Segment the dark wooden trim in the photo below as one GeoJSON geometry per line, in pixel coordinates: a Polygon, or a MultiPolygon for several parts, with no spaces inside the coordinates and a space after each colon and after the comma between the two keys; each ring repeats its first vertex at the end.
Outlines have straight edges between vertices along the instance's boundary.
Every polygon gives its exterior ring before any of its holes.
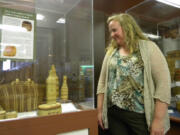
{"type": "Polygon", "coordinates": [[[180,123],[180,118],[176,117],[170,116],[170,120],[174,122],[180,123]]]}
{"type": "Polygon", "coordinates": [[[180,127],[179,129],[180,125],[180,118],[170,116],[170,120],[171,124],[170,122],[171,127],[170,125],[170,130],[168,131],[166,135],[179,135],[180,131],[180,127]]]}
{"type": "Polygon", "coordinates": [[[74,112],[70,113],[66,113],[58,115],[47,116],[43,117],[27,118],[25,119],[15,120],[0,122],[0,135],[56,135],[60,133],[68,132],[76,130],[85,129],[89,128],[89,135],[97,135],[98,133],[98,128],[97,130],[98,125],[97,120],[97,110],[85,110],[87,111],[74,112]]]}

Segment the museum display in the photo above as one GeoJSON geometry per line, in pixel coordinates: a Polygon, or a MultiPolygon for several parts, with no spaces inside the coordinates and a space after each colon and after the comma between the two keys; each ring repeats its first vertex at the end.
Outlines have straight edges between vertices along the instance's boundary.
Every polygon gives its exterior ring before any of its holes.
{"type": "Polygon", "coordinates": [[[53,115],[70,112],[87,110],[86,109],[94,109],[93,68],[94,68],[93,59],[93,39],[92,4],[92,0],[72,0],[66,1],[32,0],[26,1],[10,0],[2,1],[0,0],[0,69],[0,117],[1,121],[5,121],[9,119],[17,119],[42,116],[53,115]],[[77,34],[77,31],[84,34],[82,35],[77,34]]]}
{"type": "Polygon", "coordinates": [[[47,104],[51,104],[56,103],[57,98],[59,94],[56,93],[59,93],[59,80],[56,74],[56,70],[54,65],[52,65],[50,70],[49,73],[48,78],[46,80],[46,96],[47,104]]]}
{"type": "Polygon", "coordinates": [[[61,104],[57,102],[57,98],[59,98],[57,93],[59,93],[59,80],[56,74],[56,70],[54,65],[52,65],[50,70],[49,73],[48,78],[46,80],[46,99],[47,103],[46,104],[42,104],[38,106],[38,116],[43,116],[56,114],[60,114],[62,111],[61,104]]]}
{"type": "Polygon", "coordinates": [[[69,92],[67,82],[67,76],[64,75],[63,77],[63,81],[61,89],[61,98],[59,98],[63,101],[67,101],[68,99],[68,90],[69,92]]]}
{"type": "Polygon", "coordinates": [[[39,93],[38,88],[38,84],[35,84],[29,77],[27,81],[21,81],[18,79],[10,83],[4,84],[0,86],[0,90],[1,104],[2,108],[8,112],[15,111],[20,112],[31,111],[37,109],[38,101],[40,98],[38,100],[38,97],[40,97],[38,93],[39,93]]]}
{"type": "Polygon", "coordinates": [[[50,115],[61,114],[62,112],[61,104],[59,103],[52,103],[50,104],[46,103],[48,104],[43,104],[38,106],[38,116],[43,116],[50,115]]]}

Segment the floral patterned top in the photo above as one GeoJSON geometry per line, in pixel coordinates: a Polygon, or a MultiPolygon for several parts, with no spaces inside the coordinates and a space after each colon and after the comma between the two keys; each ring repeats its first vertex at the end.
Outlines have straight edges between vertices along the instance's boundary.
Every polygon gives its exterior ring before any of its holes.
{"type": "Polygon", "coordinates": [[[126,56],[121,56],[119,52],[119,50],[116,50],[111,59],[109,65],[108,85],[108,106],[116,105],[121,108],[126,110],[133,111],[139,113],[144,113],[144,101],[143,97],[144,75],[143,73],[144,67],[140,52],[141,51],[137,51],[130,55],[126,56]],[[136,82],[140,87],[141,88],[133,87],[133,86],[131,82],[129,81],[127,76],[131,76],[136,82]]]}

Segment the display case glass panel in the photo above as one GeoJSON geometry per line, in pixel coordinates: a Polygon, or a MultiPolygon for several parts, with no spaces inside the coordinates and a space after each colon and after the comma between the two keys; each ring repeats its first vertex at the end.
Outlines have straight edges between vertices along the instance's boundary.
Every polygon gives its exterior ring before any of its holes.
{"type": "Polygon", "coordinates": [[[2,121],[13,118],[17,119],[21,118],[42,116],[77,111],[81,111],[85,109],[94,109],[94,92],[93,87],[94,83],[93,43],[93,31],[92,0],[0,0],[0,69],[0,120],[2,121]]]}

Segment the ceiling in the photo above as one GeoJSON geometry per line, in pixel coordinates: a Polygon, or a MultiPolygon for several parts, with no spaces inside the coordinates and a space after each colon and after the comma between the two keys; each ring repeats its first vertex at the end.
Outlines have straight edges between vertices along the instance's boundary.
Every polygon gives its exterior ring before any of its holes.
{"type": "Polygon", "coordinates": [[[154,0],[110,0],[94,0],[94,6],[95,10],[99,10],[109,15],[114,13],[127,12],[149,21],[153,22],[154,23],[158,23],[172,19],[180,16],[180,9],[160,3],[154,0]]]}
{"type": "Polygon", "coordinates": [[[106,14],[110,14],[115,13],[124,12],[128,9],[141,2],[145,0],[94,0],[94,8],[95,10],[99,10],[105,12],[106,14]]]}
{"type": "Polygon", "coordinates": [[[154,0],[111,0],[94,0],[94,6],[95,10],[98,10],[103,12],[108,15],[110,15],[114,13],[126,12],[134,16],[138,23],[143,29],[143,31],[148,32],[157,33],[157,26],[158,24],[165,25],[175,25],[179,23],[180,21],[180,9],[171,6],[165,5],[167,4],[160,3],[154,0]]]}
{"type": "Polygon", "coordinates": [[[158,29],[162,31],[167,31],[173,28],[174,29],[178,29],[180,21],[180,9],[178,8],[161,3],[154,0],[146,0],[135,6],[131,8],[126,10],[127,13],[129,13],[135,17],[139,24],[146,32],[150,32],[156,34],[158,29]]]}
{"type": "Polygon", "coordinates": [[[139,5],[129,9],[127,9],[127,12],[137,16],[145,20],[148,20],[154,23],[159,23],[169,20],[173,18],[180,17],[180,9],[174,7],[158,2],[154,0],[148,0],[141,2],[139,5]]]}

